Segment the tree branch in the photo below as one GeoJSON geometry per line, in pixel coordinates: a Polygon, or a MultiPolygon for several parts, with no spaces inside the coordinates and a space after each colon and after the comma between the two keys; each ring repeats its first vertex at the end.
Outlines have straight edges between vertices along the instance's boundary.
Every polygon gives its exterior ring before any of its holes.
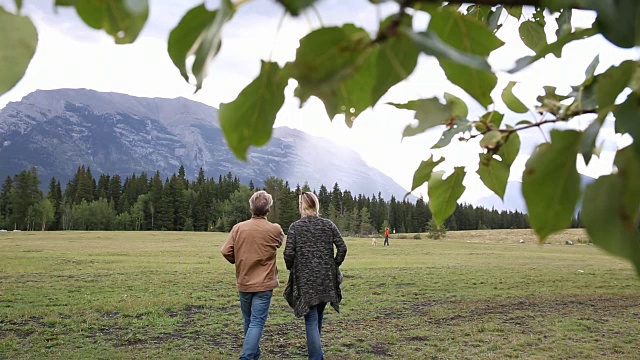
{"type": "MultiPolygon", "coordinates": [[[[466,1],[460,0],[446,1],[450,4],[470,4],[483,5],[496,6],[500,5],[507,6],[523,6],[546,7],[553,0],[470,0],[466,1]]],[[[584,5],[582,0],[574,0],[572,1],[564,1],[562,6],[574,9],[593,9],[584,5]]],[[[412,3],[442,3],[442,0],[416,0],[412,3]]],[[[608,0],[600,0],[604,2],[608,0]]]]}
{"type": "Polygon", "coordinates": [[[406,13],[406,9],[413,4],[416,0],[403,0],[400,4],[399,10],[394,16],[388,26],[380,30],[376,37],[372,42],[373,44],[383,42],[390,37],[396,34],[397,30],[401,23],[403,18],[406,13]]]}

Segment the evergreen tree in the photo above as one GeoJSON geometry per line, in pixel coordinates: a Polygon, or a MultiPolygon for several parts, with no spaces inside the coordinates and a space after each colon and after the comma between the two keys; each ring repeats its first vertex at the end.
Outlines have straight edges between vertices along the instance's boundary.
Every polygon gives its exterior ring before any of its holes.
{"type": "Polygon", "coordinates": [[[33,168],[29,170],[24,170],[14,177],[14,190],[10,194],[10,207],[11,211],[10,224],[13,224],[13,229],[25,229],[30,226],[30,222],[34,220],[33,211],[33,206],[42,200],[42,194],[39,189],[40,181],[37,175],[37,170],[33,168]]]}
{"type": "Polygon", "coordinates": [[[421,233],[426,231],[426,227],[429,220],[427,216],[427,210],[428,212],[427,206],[422,197],[421,197],[416,201],[414,213],[415,232],[421,233]]]}
{"type": "Polygon", "coordinates": [[[328,192],[327,188],[322,184],[317,195],[320,205],[320,212],[326,214],[325,216],[328,216],[329,212],[329,205],[331,201],[331,196],[328,192]]]}
{"type": "MultiPolygon", "coordinates": [[[[306,180],[301,188],[301,191],[304,192],[311,192],[311,189],[307,181],[306,180]]],[[[325,190],[326,192],[326,187],[325,190]]]]}
{"type": "Polygon", "coordinates": [[[205,185],[206,181],[206,179],[204,171],[202,167],[200,167],[196,181],[194,185],[193,186],[193,190],[196,192],[200,192],[205,185]]]}
{"type": "Polygon", "coordinates": [[[370,221],[369,211],[368,211],[367,207],[363,207],[360,212],[360,234],[367,235],[371,235],[374,231],[375,230],[370,221]]]}
{"type": "Polygon", "coordinates": [[[96,195],[97,193],[96,199],[105,198],[103,199],[108,199],[109,191],[110,176],[106,174],[101,174],[98,181],[96,195]]]}
{"type": "Polygon", "coordinates": [[[169,184],[169,180],[167,179],[163,187],[162,196],[158,206],[156,206],[155,213],[156,220],[155,221],[155,228],[158,230],[165,230],[170,231],[174,230],[174,215],[173,206],[171,198],[171,192],[169,184]]]}
{"type": "Polygon", "coordinates": [[[350,231],[350,232],[353,236],[357,236],[362,234],[361,229],[361,225],[362,225],[360,216],[360,212],[358,211],[357,207],[353,207],[350,214],[349,218],[349,222],[347,225],[350,231]]]}
{"type": "Polygon", "coordinates": [[[295,221],[300,218],[298,206],[298,196],[295,192],[290,190],[288,182],[285,182],[281,198],[280,215],[280,224],[284,231],[288,231],[289,226],[295,221]]]}
{"type": "Polygon", "coordinates": [[[94,177],[92,175],[90,167],[87,167],[87,172],[86,170],[85,176],[87,177],[87,181],[91,188],[91,191],[90,200],[87,201],[93,201],[93,200],[98,198],[97,191],[97,184],[94,177]]]}
{"type": "Polygon", "coordinates": [[[427,236],[428,238],[436,240],[446,236],[447,229],[444,225],[439,227],[436,224],[434,219],[431,219],[428,224],[427,227],[427,236]]]}
{"type": "Polygon", "coordinates": [[[282,179],[273,176],[268,178],[264,181],[265,189],[268,193],[272,195],[273,200],[273,204],[269,213],[269,221],[281,224],[281,209],[285,192],[289,189],[285,189],[285,185],[282,179]]]}
{"type": "Polygon", "coordinates": [[[79,168],[76,178],[74,176],[74,182],[77,177],[77,182],[75,186],[74,202],[79,205],[84,199],[87,203],[93,201],[94,197],[93,195],[94,191],[93,185],[93,178],[85,169],[84,165],[79,168]]]}
{"type": "Polygon", "coordinates": [[[169,182],[170,200],[174,211],[173,218],[173,229],[181,231],[186,221],[188,209],[186,200],[184,196],[185,184],[184,179],[182,179],[173,174],[169,182]]]}
{"type": "MultiPolygon", "coordinates": [[[[52,177],[49,183],[48,191],[46,197],[49,201],[53,209],[53,218],[47,222],[48,229],[53,230],[58,230],[60,222],[62,197],[61,195],[60,182],[54,177],[52,177]]],[[[49,210],[44,208],[43,208],[43,210],[49,210]]]]}
{"type": "Polygon", "coordinates": [[[338,214],[341,216],[345,214],[344,212],[342,200],[342,193],[339,186],[337,182],[334,185],[333,190],[331,194],[331,203],[334,207],[338,214]]]}
{"type": "Polygon", "coordinates": [[[10,226],[11,204],[10,200],[10,195],[13,189],[13,179],[9,176],[7,176],[1,190],[0,195],[0,228],[6,228],[10,226]]]}
{"type": "Polygon", "coordinates": [[[119,214],[122,209],[118,206],[122,192],[122,186],[121,179],[120,175],[116,174],[109,179],[108,193],[107,195],[108,201],[116,205],[115,209],[119,214]]]}
{"type": "Polygon", "coordinates": [[[163,183],[158,170],[154,175],[151,180],[148,202],[147,211],[148,209],[148,215],[146,218],[148,222],[147,227],[152,230],[157,230],[155,222],[155,218],[156,214],[159,209],[162,200],[163,192],[163,183]]]}
{"type": "Polygon", "coordinates": [[[392,232],[399,232],[399,225],[398,220],[396,216],[396,208],[397,202],[395,198],[392,194],[390,202],[388,205],[388,212],[387,210],[388,216],[387,215],[388,220],[391,233],[392,232]]]}

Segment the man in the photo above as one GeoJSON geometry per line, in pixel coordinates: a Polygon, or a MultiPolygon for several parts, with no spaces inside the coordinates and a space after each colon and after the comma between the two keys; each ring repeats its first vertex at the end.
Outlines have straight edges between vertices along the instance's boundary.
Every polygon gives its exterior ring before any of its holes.
{"type": "Polygon", "coordinates": [[[280,225],[269,222],[266,217],[273,203],[272,196],[264,191],[258,191],[252,195],[249,201],[252,214],[252,219],[236,224],[232,229],[221,249],[221,253],[231,264],[235,264],[237,287],[239,292],[241,309],[244,320],[244,340],[243,349],[240,359],[259,359],[260,352],[259,344],[268,315],[273,289],[279,286],[276,263],[276,251],[283,244],[284,234],[280,225]]]}
{"type": "Polygon", "coordinates": [[[387,226],[384,231],[384,241],[383,246],[389,246],[389,229],[387,226]]]}

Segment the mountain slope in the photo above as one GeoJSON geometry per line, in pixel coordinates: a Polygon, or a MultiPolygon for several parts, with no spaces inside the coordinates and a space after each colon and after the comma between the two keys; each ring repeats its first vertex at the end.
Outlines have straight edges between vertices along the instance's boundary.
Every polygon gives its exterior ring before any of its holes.
{"type": "Polygon", "coordinates": [[[180,165],[184,166],[188,177],[194,178],[201,166],[209,178],[231,172],[247,184],[251,179],[258,187],[270,175],[289,181],[291,188],[306,181],[317,190],[323,183],[330,191],[336,181],[344,191],[370,196],[379,192],[387,199],[393,194],[400,199],[407,191],[380,171],[368,166],[356,152],[327,140],[291,128],[276,128],[270,142],[264,147],[250,149],[249,160],[245,163],[236,159],[228,149],[218,123],[216,109],[188,99],[141,98],[117,93],[105,93],[82,89],[60,89],[31,93],[18,102],[9,103],[0,113],[0,177],[12,176],[27,168],[35,166],[44,182],[53,176],[64,181],[70,178],[80,165],[90,166],[94,174],[104,173],[126,175],[143,172],[152,173],[159,169],[164,177],[176,172],[180,165]]]}

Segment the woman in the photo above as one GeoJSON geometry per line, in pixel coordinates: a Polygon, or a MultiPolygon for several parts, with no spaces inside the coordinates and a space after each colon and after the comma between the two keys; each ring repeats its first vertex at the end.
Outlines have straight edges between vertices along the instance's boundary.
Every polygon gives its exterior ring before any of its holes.
{"type": "Polygon", "coordinates": [[[293,223],[289,228],[284,254],[285,265],[290,271],[289,279],[284,295],[297,318],[304,315],[308,355],[310,360],[323,359],[323,353],[320,339],[324,309],[328,302],[339,313],[339,304],[342,298],[340,286],[342,279],[339,268],[345,258],[347,251],[346,245],[334,223],[319,216],[319,203],[316,195],[310,192],[303,192],[299,198],[299,208],[302,218],[293,223]],[[337,250],[334,257],[334,245],[337,250]]]}

